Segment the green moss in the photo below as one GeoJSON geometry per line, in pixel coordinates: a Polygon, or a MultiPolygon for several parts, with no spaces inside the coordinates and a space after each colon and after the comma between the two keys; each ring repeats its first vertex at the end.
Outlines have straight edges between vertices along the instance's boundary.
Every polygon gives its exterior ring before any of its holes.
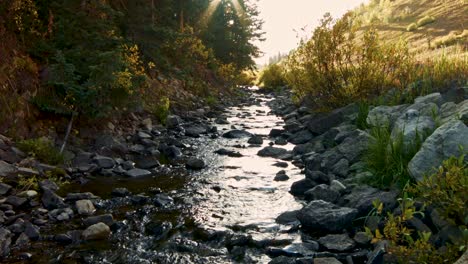
{"type": "Polygon", "coordinates": [[[34,157],[40,161],[49,164],[54,165],[63,164],[64,160],[64,156],[60,153],[58,149],[56,149],[51,141],[47,139],[41,138],[36,139],[31,139],[23,140],[18,143],[18,148],[29,155],[34,157]]]}

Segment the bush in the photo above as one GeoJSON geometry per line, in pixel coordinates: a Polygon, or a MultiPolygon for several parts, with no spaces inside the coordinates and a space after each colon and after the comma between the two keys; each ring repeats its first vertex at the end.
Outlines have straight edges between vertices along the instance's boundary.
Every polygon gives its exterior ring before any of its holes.
{"type": "Polygon", "coordinates": [[[417,21],[417,26],[420,27],[424,26],[431,23],[435,22],[437,20],[433,17],[431,16],[426,16],[422,18],[417,21]]]}
{"type": "Polygon", "coordinates": [[[29,155],[34,157],[38,159],[39,161],[44,162],[48,164],[55,165],[62,164],[64,161],[64,156],[56,149],[51,141],[47,139],[43,138],[39,138],[37,139],[31,139],[23,140],[18,143],[18,148],[29,155]]]}
{"type": "Polygon", "coordinates": [[[286,81],[284,77],[284,69],[278,64],[272,64],[267,67],[261,72],[260,77],[258,83],[261,86],[268,89],[273,89],[284,86],[286,85],[286,81]]]}
{"type": "Polygon", "coordinates": [[[462,44],[467,42],[468,40],[468,30],[464,30],[462,33],[458,34],[456,32],[452,32],[448,35],[437,39],[434,41],[436,49],[437,48],[446,47],[454,45],[458,43],[462,44]]]}
{"type": "Polygon", "coordinates": [[[411,24],[407,26],[406,30],[410,32],[414,31],[418,29],[418,25],[415,23],[411,23],[411,24]]]}
{"type": "Polygon", "coordinates": [[[309,97],[318,107],[325,110],[345,105],[357,101],[378,97],[394,87],[402,90],[408,83],[411,78],[410,74],[414,64],[413,57],[409,52],[406,43],[384,44],[379,41],[379,37],[375,28],[367,29],[361,38],[355,37],[358,28],[350,13],[335,22],[328,13],[322,20],[320,25],[314,32],[312,38],[308,41],[302,41],[298,49],[290,55],[286,63],[286,81],[299,98],[309,97]]]}
{"type": "Polygon", "coordinates": [[[160,98],[159,103],[158,103],[152,107],[154,108],[150,110],[162,124],[165,124],[166,122],[167,116],[169,115],[170,105],[170,100],[168,97],[164,96],[160,98]]]}

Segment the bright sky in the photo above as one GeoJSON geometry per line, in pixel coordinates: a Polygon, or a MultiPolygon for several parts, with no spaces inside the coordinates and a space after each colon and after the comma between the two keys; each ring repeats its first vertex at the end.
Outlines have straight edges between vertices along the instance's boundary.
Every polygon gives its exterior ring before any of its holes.
{"type": "MultiPolygon", "coordinates": [[[[307,33],[310,33],[317,26],[318,22],[326,12],[330,12],[334,18],[341,17],[346,11],[358,6],[364,2],[369,2],[366,0],[260,0],[258,4],[261,18],[265,21],[263,28],[265,32],[266,41],[258,44],[260,48],[265,54],[260,58],[256,59],[256,63],[263,64],[268,63],[268,58],[275,55],[279,52],[286,53],[298,46],[297,32],[293,30],[299,30],[307,25],[307,33]]],[[[301,37],[305,33],[301,33],[301,37]]]]}

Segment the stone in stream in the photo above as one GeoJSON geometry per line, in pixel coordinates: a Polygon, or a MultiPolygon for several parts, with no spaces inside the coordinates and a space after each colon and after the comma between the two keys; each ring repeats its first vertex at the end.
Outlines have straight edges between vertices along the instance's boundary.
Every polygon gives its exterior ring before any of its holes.
{"type": "Polygon", "coordinates": [[[180,126],[182,122],[181,118],[179,116],[175,115],[168,115],[166,119],[166,127],[169,129],[174,129],[180,126]]]}
{"type": "Polygon", "coordinates": [[[305,228],[313,231],[322,232],[338,232],[350,226],[357,215],[358,211],[356,209],[344,207],[340,207],[330,203],[321,200],[318,200],[310,202],[310,203],[298,212],[298,218],[301,223],[305,228]]]}
{"type": "Polygon", "coordinates": [[[288,143],[286,139],[282,137],[280,137],[276,139],[274,143],[277,145],[287,145],[287,143],[288,143]]]}
{"type": "Polygon", "coordinates": [[[285,131],[284,129],[272,129],[269,134],[269,137],[278,137],[282,135],[285,131]]]}
{"type": "MultiPolygon", "coordinates": [[[[134,159],[136,166],[137,167],[141,169],[150,169],[161,166],[157,158],[153,156],[139,155],[138,155],[134,157],[134,159]]],[[[127,166],[131,164],[126,164],[126,167],[130,167],[132,166],[127,166]]]]}
{"type": "Polygon", "coordinates": [[[130,170],[126,172],[125,171],[125,175],[132,178],[136,178],[141,177],[148,176],[152,174],[151,171],[141,169],[137,168],[130,170]]]}
{"type": "Polygon", "coordinates": [[[100,240],[107,239],[110,235],[111,232],[109,226],[101,222],[90,226],[86,229],[83,231],[82,236],[84,240],[100,240]]]}
{"type": "Polygon", "coordinates": [[[248,137],[250,137],[253,135],[249,132],[244,130],[234,129],[232,130],[227,132],[222,135],[225,138],[236,139],[248,137]]]}
{"type": "Polygon", "coordinates": [[[284,168],[286,168],[290,165],[286,162],[276,162],[272,165],[274,166],[284,168]]]}
{"type": "Polygon", "coordinates": [[[185,130],[185,135],[189,137],[193,137],[196,138],[200,137],[201,134],[203,134],[207,133],[207,128],[199,125],[195,125],[193,126],[187,127],[185,130]]]}
{"type": "Polygon", "coordinates": [[[240,153],[236,151],[230,150],[223,148],[219,149],[214,152],[219,155],[233,157],[241,157],[244,156],[240,153]]]}
{"type": "Polygon", "coordinates": [[[109,169],[114,167],[115,166],[115,162],[112,158],[98,155],[93,159],[96,164],[97,165],[101,168],[105,169],[109,169]]]}
{"type": "Polygon", "coordinates": [[[114,220],[112,215],[110,214],[103,214],[105,215],[92,216],[87,218],[83,220],[83,224],[86,226],[91,226],[101,222],[109,226],[111,226],[114,224],[114,220]]]}
{"type": "Polygon", "coordinates": [[[356,245],[356,243],[346,234],[331,234],[324,237],[321,237],[318,241],[323,247],[329,250],[343,252],[352,250],[356,245]]]}
{"type": "Polygon", "coordinates": [[[317,185],[316,184],[315,182],[311,180],[306,178],[295,182],[292,185],[290,191],[290,193],[296,196],[298,196],[302,195],[307,191],[317,185]]]}
{"type": "Polygon", "coordinates": [[[9,185],[4,183],[0,183],[0,196],[2,196],[8,194],[12,188],[13,187],[9,185]]]}
{"type": "Polygon", "coordinates": [[[229,124],[229,122],[226,117],[219,117],[215,119],[215,123],[218,124],[229,124]]]}
{"type": "Polygon", "coordinates": [[[280,224],[290,224],[295,222],[298,221],[297,216],[299,210],[295,210],[293,211],[288,211],[281,214],[276,218],[276,222],[280,224]]]}
{"type": "Polygon", "coordinates": [[[186,167],[189,169],[196,170],[200,170],[204,168],[205,168],[206,164],[205,163],[202,159],[196,158],[190,158],[186,163],[186,167]]]}
{"type": "Polygon", "coordinates": [[[13,235],[8,229],[1,227],[0,228],[0,257],[4,257],[8,255],[10,251],[10,247],[12,240],[13,235]]]}
{"type": "Polygon", "coordinates": [[[255,135],[251,137],[248,141],[249,144],[258,145],[262,145],[263,143],[263,138],[261,136],[255,135]]]}
{"type": "Polygon", "coordinates": [[[169,233],[172,229],[172,224],[169,222],[165,221],[161,223],[153,222],[151,222],[145,225],[145,231],[148,235],[152,235],[153,236],[155,240],[160,240],[166,238],[169,233]]]}
{"type": "Polygon", "coordinates": [[[318,200],[322,200],[328,202],[333,203],[339,198],[340,194],[337,192],[331,189],[328,185],[324,184],[320,184],[305,192],[304,194],[307,201],[318,200]]]}
{"type": "Polygon", "coordinates": [[[67,202],[71,201],[86,200],[93,199],[97,199],[100,197],[96,196],[90,192],[85,192],[83,193],[68,193],[65,199],[67,202]]]}
{"type": "Polygon", "coordinates": [[[44,192],[41,199],[43,204],[46,209],[53,209],[66,207],[65,203],[63,201],[64,199],[56,194],[54,192],[49,189],[45,188],[43,188],[44,192]]]}
{"type": "Polygon", "coordinates": [[[111,195],[115,197],[125,197],[131,194],[129,190],[125,188],[116,188],[111,191],[111,195]]]}
{"type": "Polygon", "coordinates": [[[290,137],[289,140],[290,143],[298,145],[299,144],[304,144],[310,141],[313,137],[312,133],[308,130],[302,130],[298,132],[297,132],[290,137]]]}
{"type": "Polygon", "coordinates": [[[287,176],[286,172],[284,170],[280,170],[282,171],[279,171],[276,175],[274,179],[274,181],[285,181],[289,180],[289,176],[287,176]]]}
{"type": "Polygon", "coordinates": [[[257,155],[263,157],[271,157],[276,158],[281,156],[287,153],[288,152],[286,149],[273,147],[271,146],[267,146],[258,152],[257,155]]]}
{"type": "Polygon", "coordinates": [[[75,202],[75,204],[76,208],[79,215],[93,215],[96,210],[93,204],[90,200],[79,200],[75,202]]]}

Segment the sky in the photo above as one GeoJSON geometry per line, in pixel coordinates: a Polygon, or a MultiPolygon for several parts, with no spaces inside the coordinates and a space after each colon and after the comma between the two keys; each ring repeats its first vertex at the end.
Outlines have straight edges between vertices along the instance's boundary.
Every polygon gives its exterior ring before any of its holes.
{"type": "MultiPolygon", "coordinates": [[[[286,53],[297,47],[299,40],[297,37],[298,33],[293,30],[299,31],[305,26],[309,34],[317,26],[319,21],[326,12],[330,12],[334,18],[340,17],[348,10],[358,6],[362,3],[368,2],[368,0],[260,0],[258,3],[259,11],[261,12],[260,16],[265,22],[262,30],[266,32],[266,41],[257,44],[265,54],[255,61],[259,64],[263,64],[268,63],[268,58],[275,55],[279,52],[286,53]]],[[[304,36],[303,32],[298,36],[304,36]]]]}

